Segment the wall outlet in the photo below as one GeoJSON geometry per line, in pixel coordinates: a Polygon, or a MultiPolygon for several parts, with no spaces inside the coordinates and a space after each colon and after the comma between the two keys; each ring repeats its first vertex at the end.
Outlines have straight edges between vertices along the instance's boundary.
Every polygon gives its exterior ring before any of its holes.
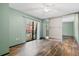
{"type": "Polygon", "coordinates": [[[16,40],[19,40],[17,37],[16,40]]]}

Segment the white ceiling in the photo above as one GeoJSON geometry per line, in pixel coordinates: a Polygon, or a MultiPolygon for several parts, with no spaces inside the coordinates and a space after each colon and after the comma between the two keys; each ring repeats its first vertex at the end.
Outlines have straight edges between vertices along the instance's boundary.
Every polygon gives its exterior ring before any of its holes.
{"type": "Polygon", "coordinates": [[[52,17],[56,17],[68,14],[72,13],[79,12],[79,3],[12,3],[11,2],[10,7],[16,9],[25,13],[31,15],[35,17],[37,17],[41,19],[44,19],[52,17]]]}

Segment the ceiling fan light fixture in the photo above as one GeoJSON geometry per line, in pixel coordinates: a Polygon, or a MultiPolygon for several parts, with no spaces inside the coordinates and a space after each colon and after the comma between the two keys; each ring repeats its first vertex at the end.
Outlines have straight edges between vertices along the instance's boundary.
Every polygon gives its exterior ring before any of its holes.
{"type": "Polygon", "coordinates": [[[46,12],[49,12],[51,10],[48,8],[44,8],[45,13],[46,12]]]}

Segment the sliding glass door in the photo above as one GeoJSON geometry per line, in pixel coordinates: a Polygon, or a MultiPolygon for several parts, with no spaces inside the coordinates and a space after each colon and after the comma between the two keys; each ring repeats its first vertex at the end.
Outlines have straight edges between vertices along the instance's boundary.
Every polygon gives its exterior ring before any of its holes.
{"type": "Polygon", "coordinates": [[[41,34],[39,33],[40,27],[39,26],[41,25],[38,25],[38,21],[30,20],[26,21],[28,22],[25,21],[26,33],[26,41],[29,41],[37,39],[37,37],[41,34]]]}

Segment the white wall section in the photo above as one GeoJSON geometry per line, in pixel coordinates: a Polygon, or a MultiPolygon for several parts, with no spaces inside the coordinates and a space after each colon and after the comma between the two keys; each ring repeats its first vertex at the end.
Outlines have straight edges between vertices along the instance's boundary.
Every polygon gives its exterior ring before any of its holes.
{"type": "Polygon", "coordinates": [[[61,18],[57,18],[55,19],[51,19],[49,22],[49,35],[50,37],[58,39],[60,41],[62,41],[62,19],[61,18]]]}

